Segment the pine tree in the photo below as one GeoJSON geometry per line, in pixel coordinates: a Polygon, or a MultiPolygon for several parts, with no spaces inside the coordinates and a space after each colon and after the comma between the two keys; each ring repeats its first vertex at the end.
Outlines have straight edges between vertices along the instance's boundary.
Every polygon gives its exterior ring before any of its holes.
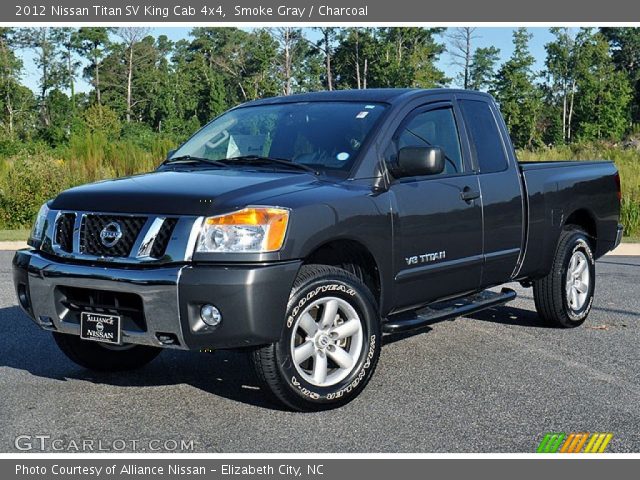
{"type": "Polygon", "coordinates": [[[630,106],[633,92],[628,78],[623,71],[617,71],[609,51],[609,45],[604,35],[589,28],[582,28],[576,39],[580,50],[576,64],[577,85],[575,121],[577,136],[583,140],[598,140],[603,139],[620,140],[628,129],[630,125],[630,106]]]}
{"type": "Polygon", "coordinates": [[[514,52],[498,71],[495,86],[492,92],[500,105],[502,113],[509,128],[514,145],[518,148],[534,146],[541,141],[540,134],[537,128],[541,115],[543,106],[541,90],[535,82],[537,76],[532,69],[535,61],[529,50],[528,44],[531,36],[525,28],[518,28],[513,34],[514,52]]]}
{"type": "Polygon", "coordinates": [[[470,79],[468,87],[473,90],[478,90],[485,91],[493,88],[496,73],[495,71],[497,63],[499,59],[500,50],[492,45],[491,47],[477,48],[473,54],[470,67],[470,79]]]}

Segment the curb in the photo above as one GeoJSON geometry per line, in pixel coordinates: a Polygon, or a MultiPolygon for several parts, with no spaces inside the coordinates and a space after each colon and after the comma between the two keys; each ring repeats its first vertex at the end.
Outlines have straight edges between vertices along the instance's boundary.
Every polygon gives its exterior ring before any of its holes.
{"type": "Polygon", "coordinates": [[[640,256],[640,243],[622,243],[615,249],[606,255],[621,256],[640,256]]]}
{"type": "Polygon", "coordinates": [[[27,243],[22,241],[0,241],[0,251],[12,251],[28,247],[27,243]]]}
{"type": "MultiPolygon", "coordinates": [[[[640,243],[623,243],[614,250],[608,253],[607,255],[618,256],[640,256],[640,243]]],[[[27,247],[26,242],[16,241],[0,241],[0,251],[12,251],[27,247]]]]}

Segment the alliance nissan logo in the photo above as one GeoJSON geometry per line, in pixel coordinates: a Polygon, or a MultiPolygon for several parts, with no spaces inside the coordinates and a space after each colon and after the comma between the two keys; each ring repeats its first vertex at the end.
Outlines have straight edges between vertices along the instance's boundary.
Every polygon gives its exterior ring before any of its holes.
{"type": "Polygon", "coordinates": [[[108,248],[112,247],[119,241],[123,234],[121,228],[120,224],[116,222],[110,222],[101,230],[100,234],[100,238],[101,242],[104,246],[108,248]]]}

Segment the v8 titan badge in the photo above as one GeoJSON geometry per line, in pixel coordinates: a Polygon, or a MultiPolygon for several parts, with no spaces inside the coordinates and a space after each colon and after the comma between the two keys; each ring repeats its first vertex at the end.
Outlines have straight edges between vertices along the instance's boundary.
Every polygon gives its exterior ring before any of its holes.
{"type": "Polygon", "coordinates": [[[83,339],[116,344],[120,343],[121,330],[120,327],[120,317],[115,315],[109,315],[86,312],[82,312],[81,317],[81,338],[83,339]]]}

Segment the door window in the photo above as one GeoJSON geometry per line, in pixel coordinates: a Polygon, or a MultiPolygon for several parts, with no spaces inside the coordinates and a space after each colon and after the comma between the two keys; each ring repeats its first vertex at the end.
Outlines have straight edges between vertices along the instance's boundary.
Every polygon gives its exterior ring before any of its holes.
{"type": "Polygon", "coordinates": [[[397,137],[397,148],[412,147],[437,146],[441,148],[445,155],[444,175],[458,174],[463,171],[461,149],[458,131],[453,112],[451,108],[440,108],[419,113],[414,116],[402,127],[397,137]]]}

